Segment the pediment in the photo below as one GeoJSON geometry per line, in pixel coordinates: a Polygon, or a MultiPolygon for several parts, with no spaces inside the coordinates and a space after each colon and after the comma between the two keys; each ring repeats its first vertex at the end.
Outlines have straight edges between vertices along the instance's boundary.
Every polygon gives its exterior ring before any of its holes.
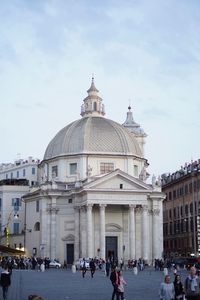
{"type": "Polygon", "coordinates": [[[152,188],[141,180],[123,172],[120,170],[115,170],[115,171],[95,179],[95,180],[84,186],[84,188],[94,190],[92,189],[99,190],[121,190],[119,189],[125,190],[129,190],[134,191],[132,190],[139,191],[137,190],[144,191],[150,191],[151,189],[152,188]]]}
{"type": "Polygon", "coordinates": [[[75,239],[74,235],[73,234],[69,234],[69,235],[63,237],[62,240],[63,241],[74,241],[75,239]]]}

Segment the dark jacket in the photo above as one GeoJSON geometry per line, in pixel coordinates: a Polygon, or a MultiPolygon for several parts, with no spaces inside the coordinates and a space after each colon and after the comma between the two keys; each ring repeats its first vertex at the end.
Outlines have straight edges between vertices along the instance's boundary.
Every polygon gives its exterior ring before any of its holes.
{"type": "Polygon", "coordinates": [[[111,279],[112,284],[116,284],[117,282],[117,273],[115,270],[111,272],[110,277],[110,281],[111,279]]]}
{"type": "Polygon", "coordinates": [[[7,270],[3,270],[5,271],[2,271],[1,276],[1,286],[4,287],[8,287],[11,283],[11,281],[10,276],[11,276],[9,272],[7,270]]]}

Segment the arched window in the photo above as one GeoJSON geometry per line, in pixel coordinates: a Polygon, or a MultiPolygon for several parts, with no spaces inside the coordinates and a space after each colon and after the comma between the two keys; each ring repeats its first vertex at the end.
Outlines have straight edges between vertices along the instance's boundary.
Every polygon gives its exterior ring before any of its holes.
{"type": "Polygon", "coordinates": [[[93,106],[94,111],[97,111],[97,103],[95,102],[94,101],[93,106]]]}
{"type": "Polygon", "coordinates": [[[36,222],[34,226],[34,230],[36,231],[40,231],[40,222],[36,222]]]}

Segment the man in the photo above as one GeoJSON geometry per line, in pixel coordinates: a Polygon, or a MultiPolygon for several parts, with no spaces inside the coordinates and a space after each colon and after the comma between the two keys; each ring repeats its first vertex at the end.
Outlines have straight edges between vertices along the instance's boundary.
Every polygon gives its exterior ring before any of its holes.
{"type": "Polygon", "coordinates": [[[95,271],[96,267],[95,269],[95,263],[93,258],[92,258],[89,264],[90,266],[91,276],[93,279],[95,271]]]}
{"type": "Polygon", "coordinates": [[[190,268],[190,273],[188,277],[186,278],[185,283],[185,291],[186,299],[189,300],[200,300],[200,279],[196,274],[196,269],[194,266],[190,268]]]}
{"type": "Polygon", "coordinates": [[[114,299],[116,295],[116,300],[119,300],[118,285],[118,275],[116,267],[114,266],[112,269],[110,276],[110,279],[113,286],[113,291],[111,300],[115,300],[114,299]]]}
{"type": "Polygon", "coordinates": [[[86,262],[84,257],[83,259],[82,266],[82,277],[84,278],[87,270],[86,266],[86,262]]]}
{"type": "Polygon", "coordinates": [[[5,300],[7,299],[8,289],[11,283],[10,275],[11,277],[11,275],[8,269],[8,265],[5,265],[4,269],[1,273],[1,283],[3,294],[3,299],[5,300]]]}

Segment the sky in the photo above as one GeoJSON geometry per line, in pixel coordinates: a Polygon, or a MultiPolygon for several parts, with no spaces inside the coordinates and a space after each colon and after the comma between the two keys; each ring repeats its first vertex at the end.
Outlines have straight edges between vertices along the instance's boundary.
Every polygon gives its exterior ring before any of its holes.
{"type": "Polygon", "coordinates": [[[200,141],[199,135],[200,117],[200,0],[100,0],[9,0],[2,0],[0,11],[0,134],[1,138],[0,163],[14,162],[18,158],[32,157],[42,159],[47,145],[59,130],[71,122],[80,118],[80,109],[91,83],[92,74],[94,74],[95,82],[105,105],[106,117],[121,124],[125,121],[129,104],[131,105],[134,119],[144,130],[148,136],[146,140],[145,155],[150,165],[147,171],[151,174],[173,173],[186,163],[199,159],[200,141]]]}

